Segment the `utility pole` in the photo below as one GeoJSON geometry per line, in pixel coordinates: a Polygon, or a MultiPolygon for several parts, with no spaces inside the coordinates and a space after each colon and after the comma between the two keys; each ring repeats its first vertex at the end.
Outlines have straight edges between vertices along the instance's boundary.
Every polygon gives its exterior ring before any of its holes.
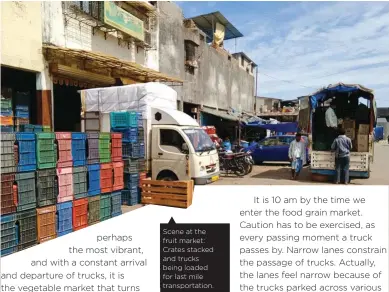
{"type": "Polygon", "coordinates": [[[257,96],[258,82],[258,66],[257,64],[256,71],[256,77],[255,86],[254,101],[254,113],[256,117],[257,109],[257,98],[256,100],[257,96]]]}

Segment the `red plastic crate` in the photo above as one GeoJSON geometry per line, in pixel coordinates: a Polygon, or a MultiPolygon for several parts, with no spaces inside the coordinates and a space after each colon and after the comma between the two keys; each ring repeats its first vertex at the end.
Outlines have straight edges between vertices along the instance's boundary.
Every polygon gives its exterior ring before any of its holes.
{"type": "Polygon", "coordinates": [[[122,155],[122,134],[120,133],[111,133],[111,160],[114,162],[119,162],[123,160],[122,155]]]}
{"type": "Polygon", "coordinates": [[[112,189],[113,191],[122,190],[124,187],[124,177],[123,179],[124,173],[124,162],[114,162],[113,165],[113,185],[112,189]]]}
{"type": "Polygon", "coordinates": [[[71,133],[63,132],[57,132],[56,134],[55,132],[58,148],[58,156],[57,167],[59,168],[72,167],[73,165],[72,151],[71,146],[72,142],[71,137],[71,133]]]}
{"type": "Polygon", "coordinates": [[[15,180],[15,174],[1,174],[1,215],[9,214],[12,213],[16,212],[17,200],[17,190],[16,193],[16,198],[13,188],[15,180]]]}
{"type": "Polygon", "coordinates": [[[58,182],[59,191],[57,199],[57,202],[60,203],[68,201],[72,201],[74,196],[73,187],[73,170],[70,166],[69,168],[58,168],[57,170],[58,182]]]}
{"type": "Polygon", "coordinates": [[[141,188],[141,181],[145,179],[147,179],[147,173],[146,172],[142,172],[140,173],[139,174],[139,185],[141,188]]]}
{"type": "Polygon", "coordinates": [[[100,167],[100,179],[101,193],[107,193],[112,192],[113,182],[113,167],[112,163],[102,163],[100,167]]]}
{"type": "Polygon", "coordinates": [[[202,127],[208,135],[216,134],[216,128],[213,126],[204,126],[202,127]]]}
{"type": "Polygon", "coordinates": [[[88,226],[88,198],[84,198],[73,201],[72,215],[73,227],[73,231],[75,231],[84,228],[88,226]]]}

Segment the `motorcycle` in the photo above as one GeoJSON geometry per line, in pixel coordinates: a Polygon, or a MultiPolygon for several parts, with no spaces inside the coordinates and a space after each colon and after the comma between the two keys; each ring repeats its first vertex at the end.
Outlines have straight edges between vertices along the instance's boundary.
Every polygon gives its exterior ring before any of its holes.
{"type": "Polygon", "coordinates": [[[250,151],[243,152],[241,148],[239,151],[234,153],[232,152],[220,151],[219,153],[220,169],[225,171],[228,173],[230,171],[234,172],[237,176],[243,176],[248,174],[252,172],[254,162],[253,162],[250,151]]]}
{"type": "Polygon", "coordinates": [[[246,169],[244,163],[241,158],[241,155],[235,153],[224,151],[223,150],[218,152],[219,156],[219,160],[220,168],[221,171],[225,171],[227,175],[230,171],[234,173],[236,175],[240,177],[244,176],[246,173],[246,169]]]}

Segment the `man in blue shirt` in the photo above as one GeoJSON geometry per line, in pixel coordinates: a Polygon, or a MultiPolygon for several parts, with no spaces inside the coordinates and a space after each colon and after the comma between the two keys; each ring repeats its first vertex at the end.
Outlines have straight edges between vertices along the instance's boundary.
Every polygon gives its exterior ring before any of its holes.
{"type": "Polygon", "coordinates": [[[344,176],[344,183],[347,184],[349,183],[349,173],[350,157],[350,153],[352,148],[352,144],[351,139],[346,136],[344,128],[338,128],[338,137],[334,140],[332,144],[331,149],[335,151],[336,178],[335,183],[339,185],[341,178],[341,174],[345,175],[344,176]]]}

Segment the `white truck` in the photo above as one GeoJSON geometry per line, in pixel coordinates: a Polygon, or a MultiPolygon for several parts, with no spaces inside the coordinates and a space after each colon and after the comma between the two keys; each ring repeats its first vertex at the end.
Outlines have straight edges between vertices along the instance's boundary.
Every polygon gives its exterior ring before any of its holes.
{"type": "Polygon", "coordinates": [[[334,105],[339,124],[343,124],[343,120],[350,119],[354,122],[354,128],[349,128],[346,133],[352,140],[354,147],[350,154],[350,177],[368,178],[370,175],[370,166],[373,160],[374,155],[373,130],[375,122],[376,108],[373,91],[358,84],[347,84],[339,83],[322,89],[309,96],[307,96],[300,100],[299,128],[308,133],[310,141],[311,168],[311,173],[330,176],[336,175],[335,164],[335,153],[330,148],[333,140],[336,136],[336,131],[330,131],[325,125],[325,112],[330,103],[334,105]],[[359,132],[358,127],[362,124],[368,125],[368,131],[363,135],[364,141],[358,141],[359,132]],[[321,142],[327,140],[325,144],[321,142]],[[367,102],[367,106],[363,105],[367,102]]]}
{"type": "Polygon", "coordinates": [[[136,111],[142,114],[145,137],[145,159],[147,163],[147,169],[153,180],[194,180],[195,184],[200,185],[211,183],[219,179],[219,160],[216,147],[206,133],[193,118],[177,109],[177,93],[171,88],[161,83],[146,83],[115,87],[89,89],[80,91],[83,108],[83,131],[93,131],[110,132],[110,113],[121,111],[136,111]]]}

